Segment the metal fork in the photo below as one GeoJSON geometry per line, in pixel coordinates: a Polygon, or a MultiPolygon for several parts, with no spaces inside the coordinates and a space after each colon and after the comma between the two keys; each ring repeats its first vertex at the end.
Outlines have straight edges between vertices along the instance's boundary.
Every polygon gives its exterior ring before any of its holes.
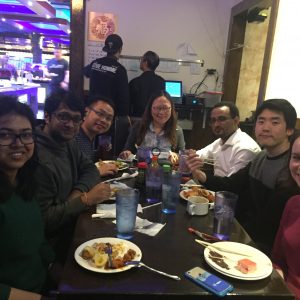
{"type": "Polygon", "coordinates": [[[175,275],[172,275],[156,269],[150,267],[143,263],[139,261],[129,261],[124,264],[126,265],[134,265],[138,267],[142,266],[154,272],[159,274],[170,278],[176,280],[181,280],[181,278],[175,275]]]}
{"type": "Polygon", "coordinates": [[[112,248],[111,244],[107,243],[106,242],[106,247],[105,251],[108,256],[108,267],[111,268],[113,267],[112,258],[112,248]]]}

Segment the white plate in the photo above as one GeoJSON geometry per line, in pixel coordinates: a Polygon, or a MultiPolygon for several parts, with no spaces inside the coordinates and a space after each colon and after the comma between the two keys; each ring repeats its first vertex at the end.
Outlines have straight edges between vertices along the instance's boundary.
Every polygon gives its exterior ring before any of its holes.
{"type": "Polygon", "coordinates": [[[121,239],[115,238],[105,237],[107,238],[99,238],[90,240],[80,245],[76,250],[74,254],[74,257],[77,263],[84,268],[89,270],[92,271],[100,273],[117,273],[125,271],[133,267],[134,267],[134,265],[130,265],[122,267],[123,268],[114,269],[110,269],[98,268],[90,265],[87,260],[83,259],[80,254],[81,254],[82,250],[87,246],[91,246],[95,243],[107,243],[114,244],[123,243],[125,247],[124,251],[124,255],[126,253],[128,249],[133,249],[136,253],[136,257],[132,260],[139,261],[140,261],[142,257],[142,253],[139,247],[137,246],[133,243],[129,241],[121,239]]]}
{"type": "Polygon", "coordinates": [[[217,271],[227,276],[242,280],[257,280],[265,278],[269,276],[272,272],[273,268],[272,263],[268,257],[263,253],[257,249],[253,247],[241,243],[231,242],[225,242],[223,241],[221,242],[214,243],[214,245],[233,251],[244,253],[251,256],[251,257],[233,254],[220,251],[217,250],[215,251],[225,256],[229,259],[224,259],[224,262],[229,266],[229,270],[221,267],[217,264],[209,257],[209,253],[210,249],[206,248],[204,251],[204,257],[207,263],[213,268],[217,271]],[[247,258],[256,263],[257,267],[256,271],[252,273],[244,274],[235,268],[239,259],[247,258]]]}
{"type": "MultiPolygon", "coordinates": [[[[129,169],[129,164],[121,161],[109,160],[105,160],[107,161],[102,161],[102,163],[107,163],[107,164],[109,163],[116,164],[118,168],[119,171],[126,170],[128,167],[129,169]]],[[[99,166],[99,162],[97,162],[95,164],[97,168],[99,166]]]]}

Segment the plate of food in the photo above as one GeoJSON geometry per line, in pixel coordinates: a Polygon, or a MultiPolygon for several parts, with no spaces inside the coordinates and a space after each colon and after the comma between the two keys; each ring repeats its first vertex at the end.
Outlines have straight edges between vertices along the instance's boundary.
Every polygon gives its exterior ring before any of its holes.
{"type": "Polygon", "coordinates": [[[135,266],[133,265],[125,265],[126,262],[134,260],[135,261],[140,261],[142,257],[142,253],[139,247],[133,243],[129,241],[121,239],[115,238],[106,237],[104,238],[99,238],[90,240],[80,245],[76,250],[74,254],[75,259],[78,264],[84,268],[94,272],[103,273],[114,273],[123,272],[135,266]],[[112,267],[109,263],[109,258],[107,252],[109,245],[111,246],[112,250],[112,267]]]}
{"type": "Polygon", "coordinates": [[[194,196],[200,196],[204,197],[208,199],[210,203],[213,203],[215,199],[215,192],[205,189],[201,187],[195,186],[190,187],[192,188],[185,189],[180,191],[180,197],[185,200],[188,201],[188,198],[194,196]]]}
{"type": "Polygon", "coordinates": [[[236,252],[241,254],[236,254],[223,251],[216,250],[212,248],[206,247],[204,251],[204,257],[206,261],[212,268],[221,273],[227,276],[238,279],[245,280],[257,280],[265,278],[269,276],[272,272],[273,268],[271,260],[263,253],[257,249],[248,245],[240,243],[223,241],[214,243],[213,245],[218,246],[225,249],[229,251],[236,252]]]}
{"type": "Polygon", "coordinates": [[[129,164],[125,162],[116,160],[107,160],[103,161],[97,162],[95,164],[97,168],[101,165],[99,164],[115,164],[117,166],[118,170],[118,171],[127,170],[125,169],[129,168],[129,164]]]}

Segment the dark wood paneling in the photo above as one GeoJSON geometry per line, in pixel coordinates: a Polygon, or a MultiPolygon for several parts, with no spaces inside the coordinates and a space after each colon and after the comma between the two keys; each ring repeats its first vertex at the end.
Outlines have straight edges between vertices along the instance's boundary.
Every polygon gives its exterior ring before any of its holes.
{"type": "Polygon", "coordinates": [[[71,0],[71,33],[70,56],[70,89],[76,93],[79,98],[80,96],[83,100],[83,77],[82,70],[84,63],[84,57],[85,25],[85,0],[71,0]]]}
{"type": "Polygon", "coordinates": [[[237,44],[238,45],[244,45],[245,31],[246,25],[247,11],[245,11],[233,17],[232,18],[230,32],[230,37],[229,42],[226,53],[223,90],[224,90],[223,100],[236,102],[237,91],[240,73],[241,61],[242,59],[243,47],[238,48],[237,44]]]}
{"type": "Polygon", "coordinates": [[[266,89],[269,72],[269,66],[270,66],[272,50],[275,32],[276,26],[277,16],[278,14],[279,0],[273,0],[271,10],[269,25],[267,36],[266,44],[265,48],[265,52],[262,69],[261,78],[259,89],[258,97],[258,101],[257,106],[265,100],[266,89]]]}

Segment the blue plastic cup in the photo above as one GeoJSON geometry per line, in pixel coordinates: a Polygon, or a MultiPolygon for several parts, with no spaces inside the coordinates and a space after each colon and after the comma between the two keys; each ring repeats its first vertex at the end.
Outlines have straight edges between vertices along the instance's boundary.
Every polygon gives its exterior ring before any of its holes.
{"type": "Polygon", "coordinates": [[[145,162],[150,163],[151,161],[151,149],[146,147],[139,147],[137,150],[136,157],[139,163],[140,162],[145,162]]]}
{"type": "Polygon", "coordinates": [[[221,240],[229,240],[230,237],[232,224],[234,219],[235,209],[236,204],[238,197],[236,194],[229,192],[225,191],[216,192],[215,198],[214,213],[214,226],[213,231],[215,236],[221,240]]]}
{"type": "Polygon", "coordinates": [[[162,209],[163,213],[168,214],[172,214],[176,213],[176,207],[179,199],[180,185],[180,174],[177,172],[172,172],[164,176],[164,180],[162,186],[162,209]]]}
{"type": "Polygon", "coordinates": [[[138,190],[134,189],[125,189],[119,190],[116,194],[116,217],[117,233],[117,237],[123,239],[130,239],[133,237],[133,233],[135,226],[136,220],[137,208],[139,201],[139,196],[140,194],[138,190]]]}

